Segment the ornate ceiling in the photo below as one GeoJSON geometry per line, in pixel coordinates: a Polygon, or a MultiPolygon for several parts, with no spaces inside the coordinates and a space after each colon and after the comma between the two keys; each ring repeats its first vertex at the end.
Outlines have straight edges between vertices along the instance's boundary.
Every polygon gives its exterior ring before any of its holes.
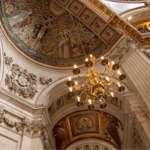
{"type": "Polygon", "coordinates": [[[99,16],[80,1],[72,1],[63,0],[65,1],[55,0],[37,0],[29,0],[11,1],[1,0],[1,8],[2,22],[5,34],[11,41],[19,50],[34,59],[38,61],[49,65],[61,67],[71,66],[75,63],[81,64],[85,58],[85,54],[93,53],[95,56],[99,57],[107,51],[119,38],[122,35],[114,29],[105,19],[99,16]]]}
{"type": "Polygon", "coordinates": [[[57,147],[55,148],[59,149],[63,149],[73,142],[79,140],[86,138],[99,138],[110,143],[116,147],[119,148],[123,147],[122,146],[123,130],[123,126],[122,124],[117,118],[110,114],[100,111],[79,111],[81,112],[76,112],[67,116],[63,118],[57,123],[53,129],[53,134],[55,138],[57,147]]]}

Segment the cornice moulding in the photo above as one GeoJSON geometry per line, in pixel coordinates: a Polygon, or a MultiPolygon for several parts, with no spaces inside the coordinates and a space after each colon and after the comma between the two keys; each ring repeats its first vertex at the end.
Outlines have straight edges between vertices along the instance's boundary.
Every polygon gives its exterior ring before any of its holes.
{"type": "Polygon", "coordinates": [[[34,105],[26,101],[25,102],[23,98],[19,98],[19,100],[17,96],[13,95],[9,92],[1,87],[0,88],[0,94],[2,99],[3,97],[3,101],[4,100],[11,103],[12,104],[16,105],[18,107],[22,106],[21,107],[25,110],[31,113],[36,114],[40,114],[45,108],[45,106],[41,105],[34,105]]]}

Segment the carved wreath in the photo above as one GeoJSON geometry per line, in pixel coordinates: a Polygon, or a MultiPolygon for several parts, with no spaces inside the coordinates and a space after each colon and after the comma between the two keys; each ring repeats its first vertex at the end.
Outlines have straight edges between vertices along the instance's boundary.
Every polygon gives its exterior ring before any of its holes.
{"type": "Polygon", "coordinates": [[[20,68],[18,64],[12,64],[11,72],[10,74],[6,74],[5,83],[5,85],[7,85],[9,89],[9,90],[13,91],[13,92],[18,94],[19,96],[23,96],[25,98],[29,98],[33,99],[37,91],[37,79],[36,75],[32,74],[33,73],[28,73],[28,71],[24,69],[24,71],[21,67],[20,68]]]}

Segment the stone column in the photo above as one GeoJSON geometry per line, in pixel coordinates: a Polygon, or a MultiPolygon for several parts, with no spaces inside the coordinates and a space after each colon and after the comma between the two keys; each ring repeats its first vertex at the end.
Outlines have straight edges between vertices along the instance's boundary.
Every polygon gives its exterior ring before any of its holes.
{"type": "Polygon", "coordinates": [[[129,149],[148,149],[150,146],[150,127],[149,129],[150,123],[150,114],[147,107],[144,102],[143,103],[136,94],[132,93],[132,94],[125,95],[126,101],[127,99],[128,107],[128,118],[126,124],[127,124],[127,128],[126,133],[127,131],[126,138],[126,148],[129,149]]]}
{"type": "Polygon", "coordinates": [[[118,60],[120,63],[124,73],[128,76],[126,80],[128,85],[130,84],[130,90],[135,92],[135,94],[133,94],[125,95],[126,102],[128,103],[128,109],[127,107],[128,113],[127,111],[128,116],[126,121],[128,122],[126,132],[127,130],[127,135],[126,139],[127,149],[131,148],[136,149],[149,148],[150,146],[150,62],[147,58],[142,52],[142,48],[134,41],[131,39],[127,39],[124,45],[119,45],[118,50],[119,48],[120,52],[118,56],[116,52],[116,54],[112,56],[115,58],[119,58],[118,60]]]}
{"type": "Polygon", "coordinates": [[[139,47],[133,42],[133,43],[127,46],[131,49],[132,53],[129,54],[131,55],[128,55],[122,64],[122,67],[127,76],[128,79],[127,80],[131,81],[137,92],[141,97],[150,109],[150,62],[147,58],[141,51],[139,47]]]}

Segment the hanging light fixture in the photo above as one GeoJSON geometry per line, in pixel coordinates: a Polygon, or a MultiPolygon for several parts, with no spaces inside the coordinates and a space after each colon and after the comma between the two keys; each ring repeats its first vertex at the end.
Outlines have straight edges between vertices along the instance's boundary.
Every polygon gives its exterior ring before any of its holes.
{"type": "Polygon", "coordinates": [[[81,78],[79,75],[81,71],[80,70],[77,65],[74,65],[73,69],[73,73],[75,76],[74,80],[70,77],[68,78],[67,85],[69,89],[68,98],[76,100],[76,104],[79,108],[80,107],[87,104],[88,105],[88,109],[93,110],[95,106],[95,104],[99,103],[100,107],[101,108],[105,108],[107,105],[107,100],[111,100],[116,101],[119,99],[114,95],[118,92],[122,92],[121,93],[125,90],[125,86],[121,85],[121,81],[125,79],[126,75],[121,73],[119,69],[119,64],[118,64],[113,61],[109,62],[107,58],[101,57],[101,64],[104,68],[104,72],[96,72],[95,64],[96,62],[96,58],[92,55],[88,55],[90,56],[85,59],[85,66],[87,70],[85,77],[81,78]],[[116,83],[112,78],[114,77],[118,77],[118,79],[116,83]]]}

